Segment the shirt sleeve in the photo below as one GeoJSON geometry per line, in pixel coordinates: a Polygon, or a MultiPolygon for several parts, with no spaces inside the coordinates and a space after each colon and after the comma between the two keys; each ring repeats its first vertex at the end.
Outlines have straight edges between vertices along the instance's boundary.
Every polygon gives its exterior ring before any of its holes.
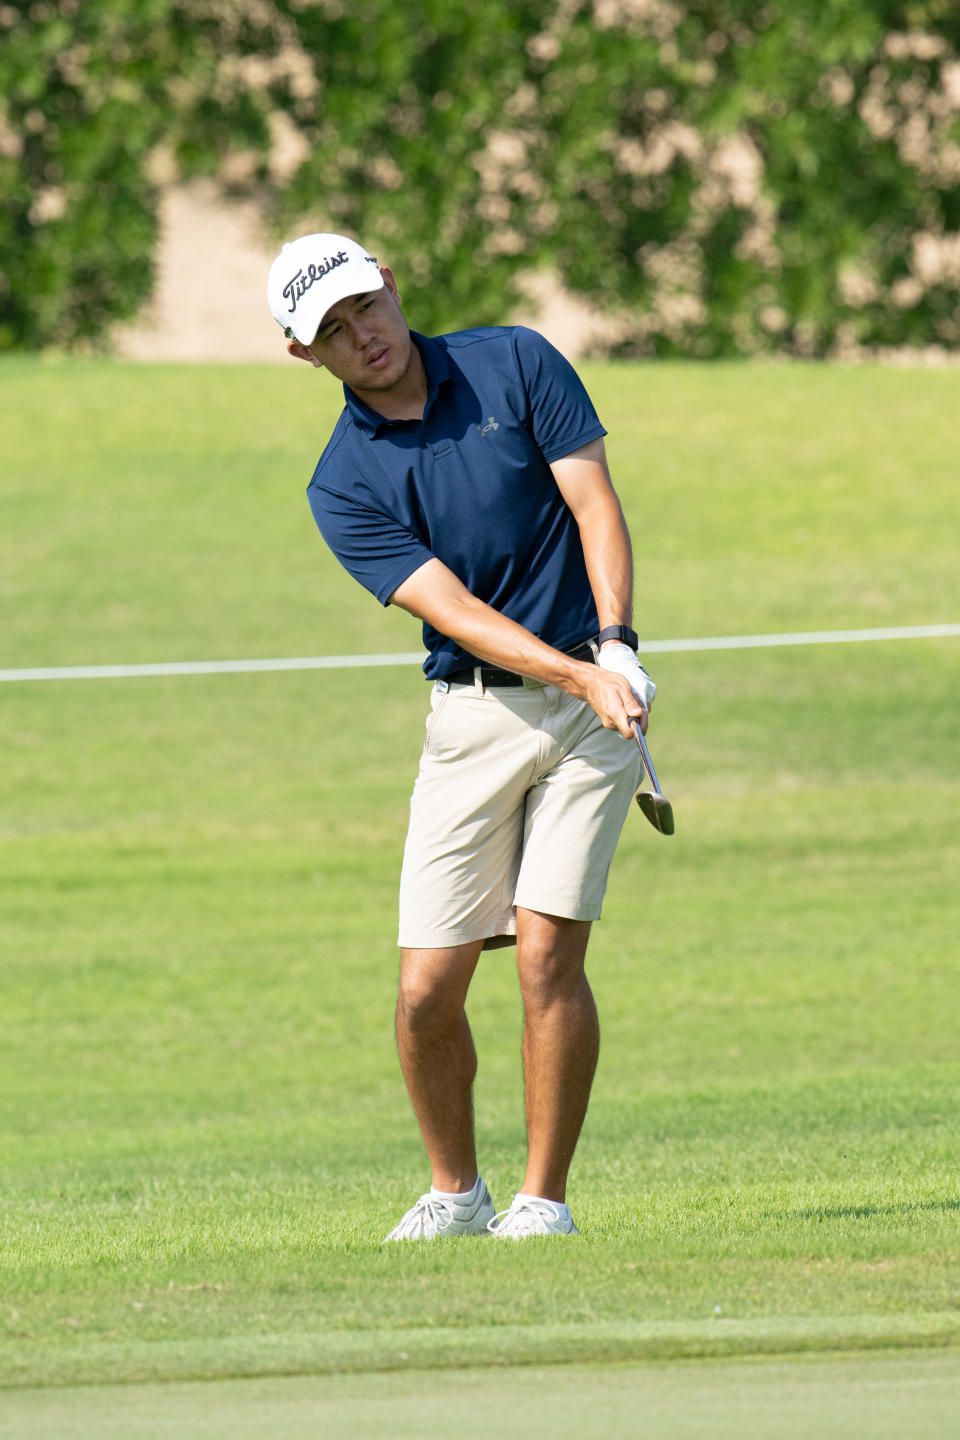
{"type": "Polygon", "coordinates": [[[415,535],[384,513],[362,505],[314,482],[308,488],[307,495],[314,518],[324,540],[342,566],[385,606],[398,586],[434,555],[415,535]]]}
{"type": "Polygon", "coordinates": [[[607,434],[582,382],[571,364],[540,333],[518,326],[515,332],[515,350],[527,397],[529,421],[534,439],[548,464],[607,434]]]}

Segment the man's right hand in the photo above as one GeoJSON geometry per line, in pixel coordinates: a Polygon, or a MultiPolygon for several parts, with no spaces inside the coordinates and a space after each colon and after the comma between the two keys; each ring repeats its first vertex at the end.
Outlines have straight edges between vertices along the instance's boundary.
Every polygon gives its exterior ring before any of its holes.
{"type": "Polygon", "coordinates": [[[646,734],[648,722],[648,711],[630,683],[622,674],[594,665],[586,666],[585,689],[584,697],[595,711],[605,727],[619,731],[625,738],[634,739],[631,721],[638,721],[642,733],[646,734]]]}
{"type": "MultiPolygon", "coordinates": [[[[605,727],[616,730],[626,738],[633,738],[631,719],[638,721],[644,734],[647,727],[647,708],[626,676],[608,668],[602,658],[617,645],[608,643],[600,650],[601,665],[575,660],[545,644],[519,625],[472,596],[460,580],[434,556],[411,574],[388,599],[458,643],[465,652],[491,664],[556,686],[590,703],[605,727]]],[[[633,663],[629,675],[643,687],[645,675],[629,648],[623,647],[633,663]]]]}

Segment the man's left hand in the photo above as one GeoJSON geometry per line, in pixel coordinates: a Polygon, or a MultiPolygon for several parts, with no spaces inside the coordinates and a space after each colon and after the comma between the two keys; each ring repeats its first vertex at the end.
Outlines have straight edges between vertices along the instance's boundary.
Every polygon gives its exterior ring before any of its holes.
{"type": "Polygon", "coordinates": [[[611,640],[600,649],[597,663],[603,669],[619,674],[625,678],[648,712],[656,695],[657,687],[628,644],[611,640]]]}

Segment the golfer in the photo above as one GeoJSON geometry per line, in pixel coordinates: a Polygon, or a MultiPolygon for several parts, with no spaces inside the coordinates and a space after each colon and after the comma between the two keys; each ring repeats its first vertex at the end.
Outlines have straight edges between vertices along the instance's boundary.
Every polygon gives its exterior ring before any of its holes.
{"type": "Polygon", "coordinates": [[[422,620],[431,703],[403,859],[399,905],[400,975],[395,1027],[400,1063],[432,1170],[432,1184],[385,1239],[393,1241],[489,1233],[499,1238],[578,1233],[565,1197],[568,1172],[587,1109],[599,1048],[597,1011],[584,968],[591,923],[599,917],[613,852],[643,771],[630,720],[645,729],[655,686],[638,661],[631,617],[633,578],[630,540],[605,459],[603,427],[574,369],[541,336],[521,326],[472,329],[429,339],[408,330],[394,275],[352,240],[336,234],[312,234],[286,244],[270,270],[267,300],[293,355],[343,381],[345,406],[307,492],[319,532],[342,565],[383,604],[395,604],[422,620]],[[471,1099],[477,1061],[464,1004],[482,949],[514,943],[524,1012],[523,1055],[528,1154],[524,1183],[507,1210],[498,1214],[478,1169],[471,1099]]]}

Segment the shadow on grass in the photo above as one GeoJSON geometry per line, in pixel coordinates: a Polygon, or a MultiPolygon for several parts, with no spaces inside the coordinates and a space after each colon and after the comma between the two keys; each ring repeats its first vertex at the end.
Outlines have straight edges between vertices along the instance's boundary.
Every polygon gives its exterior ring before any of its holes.
{"type": "Polygon", "coordinates": [[[781,1218],[806,1220],[827,1219],[868,1218],[876,1216],[889,1217],[924,1212],[941,1212],[960,1211],[960,1198],[914,1202],[902,1202],[885,1205],[875,1204],[851,1205],[833,1207],[815,1206],[783,1212],[767,1212],[765,1218],[781,1218]]]}

